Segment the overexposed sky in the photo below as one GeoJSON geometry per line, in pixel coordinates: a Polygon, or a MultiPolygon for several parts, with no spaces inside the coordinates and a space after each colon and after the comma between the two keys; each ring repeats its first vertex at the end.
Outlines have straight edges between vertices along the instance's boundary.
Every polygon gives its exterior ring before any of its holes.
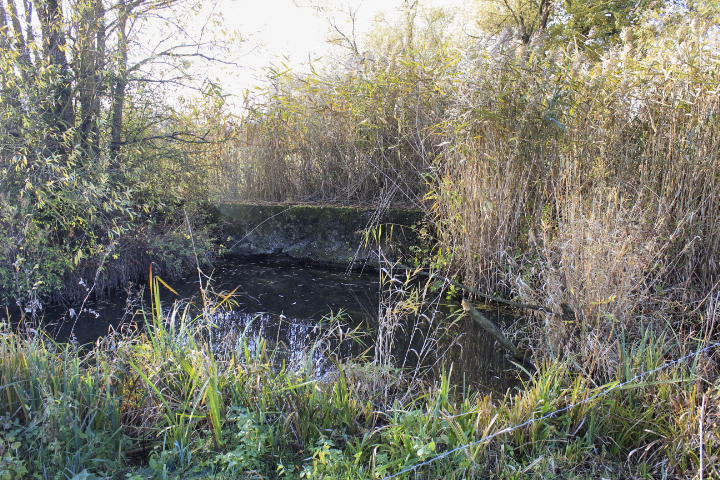
{"type": "MultiPolygon", "coordinates": [[[[242,45],[237,68],[226,67],[218,77],[227,92],[233,94],[261,83],[266,69],[272,65],[279,67],[284,63],[294,69],[300,69],[311,60],[318,59],[328,52],[330,47],[326,42],[330,28],[328,17],[332,17],[338,27],[349,33],[352,29],[347,12],[349,7],[356,11],[356,36],[360,41],[371,30],[375,19],[381,14],[389,21],[398,18],[406,0],[220,0],[216,10],[224,16],[224,24],[230,30],[237,31],[245,40],[242,45]],[[323,11],[318,13],[318,6],[323,7],[323,11]]],[[[470,0],[420,0],[419,4],[425,7],[440,6],[460,9],[470,0]]]]}
{"type": "Polygon", "coordinates": [[[299,7],[291,0],[221,0],[218,7],[224,18],[224,24],[229,28],[238,32],[244,40],[238,61],[240,65],[237,69],[225,68],[219,80],[231,91],[250,88],[256,83],[260,83],[266,69],[272,65],[280,65],[284,62],[289,62],[289,66],[295,67],[308,61],[309,56],[314,58],[322,54],[326,48],[325,39],[327,31],[327,24],[311,7],[299,7]]]}

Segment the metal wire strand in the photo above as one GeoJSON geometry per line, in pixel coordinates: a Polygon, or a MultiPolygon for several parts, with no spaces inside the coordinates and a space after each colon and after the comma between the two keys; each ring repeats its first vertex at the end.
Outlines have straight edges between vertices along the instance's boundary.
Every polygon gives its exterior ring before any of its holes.
{"type": "Polygon", "coordinates": [[[470,447],[475,446],[492,439],[502,434],[509,433],[539,421],[548,419],[560,413],[567,411],[601,397],[607,395],[613,391],[633,383],[647,376],[683,362],[717,347],[720,346],[720,342],[718,342],[692,353],[667,363],[655,369],[641,373],[626,381],[615,385],[605,390],[576,403],[568,405],[547,414],[541,417],[531,419],[523,423],[498,431],[471,443],[456,448],[443,453],[426,461],[402,470],[392,475],[384,477],[383,480],[388,480],[410,472],[444,458],[452,454],[463,450],[470,447]]]}

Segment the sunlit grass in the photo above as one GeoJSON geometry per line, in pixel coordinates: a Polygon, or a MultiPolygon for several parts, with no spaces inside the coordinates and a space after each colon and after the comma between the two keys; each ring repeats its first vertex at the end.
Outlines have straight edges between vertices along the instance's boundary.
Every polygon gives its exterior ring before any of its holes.
{"type": "MultiPolygon", "coordinates": [[[[169,311],[153,308],[147,331],[139,335],[109,337],[86,349],[58,344],[36,332],[17,333],[4,326],[0,336],[0,412],[2,420],[0,472],[7,478],[71,478],[82,471],[113,478],[138,471],[130,462],[141,457],[156,478],[183,478],[197,474],[209,478],[378,478],[416,467],[403,477],[496,478],[589,478],[694,477],[699,469],[701,444],[706,478],[717,474],[718,442],[718,380],[707,377],[707,354],[642,377],[643,372],[658,369],[669,360],[667,352],[690,348],[692,344],[674,345],[678,337],[661,333],[623,344],[616,376],[601,384],[592,376],[579,373],[571,362],[545,361],[522,387],[495,398],[469,389],[465,394],[450,382],[450,364],[436,386],[424,384],[411,396],[400,391],[388,398],[387,389],[366,377],[380,374],[372,358],[335,361],[336,373],[319,377],[311,360],[295,371],[274,362],[266,344],[250,350],[246,342],[212,351],[202,315],[190,318],[188,306],[176,304],[169,311]]],[[[153,279],[153,307],[160,283],[153,279]]]]}

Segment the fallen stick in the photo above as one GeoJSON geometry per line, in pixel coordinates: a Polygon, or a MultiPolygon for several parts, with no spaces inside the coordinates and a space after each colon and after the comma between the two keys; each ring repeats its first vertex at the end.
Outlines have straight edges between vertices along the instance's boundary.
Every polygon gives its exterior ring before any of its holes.
{"type": "Polygon", "coordinates": [[[530,366],[534,367],[529,357],[519,350],[504,334],[502,330],[493,323],[466,300],[463,298],[462,303],[463,310],[468,314],[499,342],[499,344],[515,358],[523,362],[527,362],[530,366]]]}

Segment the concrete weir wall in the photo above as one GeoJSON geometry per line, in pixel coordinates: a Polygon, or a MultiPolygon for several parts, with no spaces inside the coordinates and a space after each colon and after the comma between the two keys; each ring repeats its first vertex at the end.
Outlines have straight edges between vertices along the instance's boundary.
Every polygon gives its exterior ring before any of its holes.
{"type": "MultiPolygon", "coordinates": [[[[245,256],[258,256],[281,255],[300,261],[321,265],[355,268],[378,265],[378,243],[371,234],[367,243],[366,231],[369,226],[379,224],[373,221],[377,215],[375,208],[367,208],[296,205],[236,204],[219,204],[215,206],[217,221],[222,226],[223,242],[229,254],[245,256]]],[[[390,209],[381,214],[378,222],[381,226],[380,246],[383,256],[393,259],[417,241],[412,226],[422,221],[422,211],[409,209],[390,209]]]]}

